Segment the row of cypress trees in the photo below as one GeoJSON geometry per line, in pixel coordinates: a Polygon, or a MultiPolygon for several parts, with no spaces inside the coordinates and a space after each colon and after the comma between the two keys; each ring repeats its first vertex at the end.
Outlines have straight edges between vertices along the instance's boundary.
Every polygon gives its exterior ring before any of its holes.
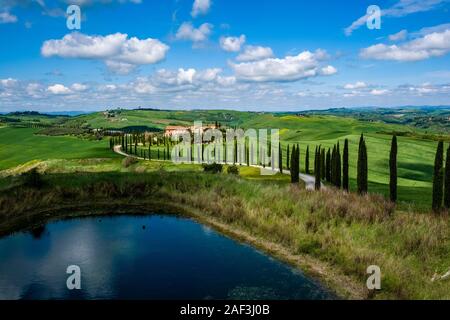
{"type": "Polygon", "coordinates": [[[446,152],[445,167],[444,166],[444,145],[443,141],[439,141],[436,153],[435,160],[433,178],[432,204],[432,208],[435,212],[439,212],[443,207],[446,209],[450,209],[450,146],[448,147],[446,152]]]}

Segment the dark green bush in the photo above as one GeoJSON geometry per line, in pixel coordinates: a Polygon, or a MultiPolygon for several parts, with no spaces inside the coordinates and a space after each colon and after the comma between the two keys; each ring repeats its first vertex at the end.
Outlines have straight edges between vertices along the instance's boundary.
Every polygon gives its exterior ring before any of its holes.
{"type": "Polygon", "coordinates": [[[203,164],[204,173],[205,172],[207,172],[215,174],[217,173],[221,173],[223,169],[223,165],[221,164],[213,163],[211,164],[203,164]]]}
{"type": "Polygon", "coordinates": [[[236,165],[232,165],[227,168],[227,173],[230,174],[239,175],[239,169],[236,165]]]}

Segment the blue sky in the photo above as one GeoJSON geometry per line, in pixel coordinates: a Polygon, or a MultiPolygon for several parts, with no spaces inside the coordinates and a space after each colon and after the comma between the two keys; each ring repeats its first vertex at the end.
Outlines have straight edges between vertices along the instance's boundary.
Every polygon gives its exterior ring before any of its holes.
{"type": "Polygon", "coordinates": [[[19,110],[57,111],[68,110],[97,110],[120,107],[128,108],[149,107],[170,109],[221,108],[261,111],[288,111],[337,107],[427,105],[450,105],[450,0],[329,1],[271,0],[248,1],[228,0],[0,0],[0,112],[19,110]],[[66,25],[66,9],[71,4],[80,5],[82,17],[81,30],[69,30],[66,25]],[[375,3],[381,10],[381,29],[367,28],[367,8],[375,3]]]}

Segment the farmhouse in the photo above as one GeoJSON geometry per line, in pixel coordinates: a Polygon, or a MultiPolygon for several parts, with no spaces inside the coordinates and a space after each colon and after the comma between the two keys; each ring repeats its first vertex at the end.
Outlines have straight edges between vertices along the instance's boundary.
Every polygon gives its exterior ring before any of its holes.
{"type": "Polygon", "coordinates": [[[165,129],[164,135],[167,137],[170,137],[176,135],[181,135],[183,134],[187,131],[189,131],[189,127],[179,126],[167,126],[165,129]]]}
{"type": "MultiPolygon", "coordinates": [[[[185,133],[186,132],[192,132],[197,128],[193,126],[188,127],[186,126],[166,126],[164,134],[166,137],[170,137],[176,135],[181,135],[185,133]]],[[[215,129],[218,127],[215,125],[207,125],[201,127],[202,129],[202,133],[209,129],[215,129]]]]}

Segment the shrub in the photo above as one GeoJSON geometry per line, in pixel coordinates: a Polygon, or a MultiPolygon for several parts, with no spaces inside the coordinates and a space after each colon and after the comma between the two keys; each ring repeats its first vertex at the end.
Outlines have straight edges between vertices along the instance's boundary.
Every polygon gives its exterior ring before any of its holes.
{"type": "Polygon", "coordinates": [[[229,166],[227,169],[227,173],[230,174],[239,175],[239,168],[235,165],[231,165],[233,166],[229,166]]]}
{"type": "Polygon", "coordinates": [[[134,164],[138,162],[138,160],[136,158],[132,157],[125,157],[127,158],[123,159],[122,164],[124,168],[127,168],[134,164]]]}
{"type": "Polygon", "coordinates": [[[221,173],[223,169],[223,165],[221,164],[214,163],[212,164],[203,164],[203,165],[204,172],[215,173],[213,174],[220,173],[221,173]]]}
{"type": "Polygon", "coordinates": [[[44,184],[44,182],[42,178],[40,173],[37,170],[37,168],[34,168],[29,171],[23,174],[24,180],[24,184],[27,186],[35,188],[39,188],[43,186],[44,184]]]}

